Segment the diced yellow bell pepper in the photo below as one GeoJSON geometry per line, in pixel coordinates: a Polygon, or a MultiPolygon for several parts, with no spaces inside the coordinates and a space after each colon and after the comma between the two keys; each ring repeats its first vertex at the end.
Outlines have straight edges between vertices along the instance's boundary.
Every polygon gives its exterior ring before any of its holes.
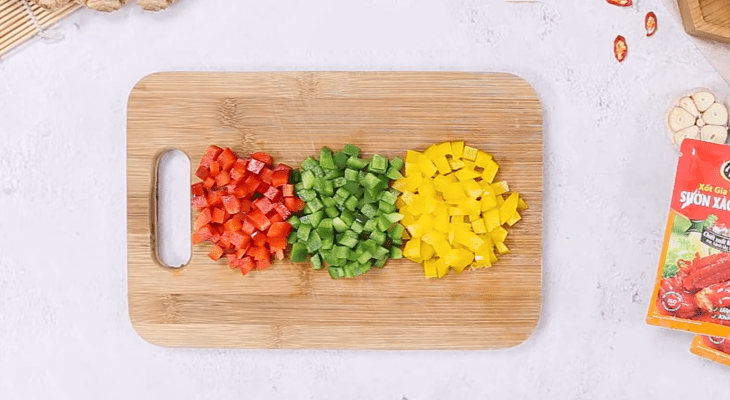
{"type": "Polygon", "coordinates": [[[450,166],[452,170],[458,170],[464,167],[465,165],[465,163],[460,159],[452,159],[450,162],[450,166]]]}
{"type": "Polygon", "coordinates": [[[468,199],[463,200],[459,203],[459,207],[467,214],[465,215],[474,216],[478,216],[481,212],[481,208],[479,200],[471,198],[466,198],[468,199]]]}
{"type": "Polygon", "coordinates": [[[463,181],[462,185],[467,195],[468,196],[475,199],[479,198],[482,194],[484,190],[482,188],[479,183],[472,179],[467,180],[463,181]]]}
{"type": "Polygon", "coordinates": [[[495,247],[494,246],[491,236],[487,233],[488,234],[481,234],[477,235],[484,241],[484,243],[481,249],[482,250],[486,249],[487,250],[491,250],[495,247]]]}
{"type": "Polygon", "coordinates": [[[517,209],[521,211],[527,210],[528,206],[522,198],[521,197],[518,201],[518,205],[517,209]]]}
{"type": "Polygon", "coordinates": [[[494,160],[491,160],[483,167],[484,169],[481,175],[482,180],[486,182],[491,184],[496,176],[497,172],[498,172],[499,166],[494,160]]]}
{"type": "Polygon", "coordinates": [[[436,263],[436,259],[425,259],[424,263],[423,261],[424,275],[428,278],[436,278],[438,275],[436,263]]]}
{"type": "Polygon", "coordinates": [[[496,195],[497,207],[498,208],[499,208],[504,204],[505,200],[501,194],[500,195],[496,195]]]}
{"type": "Polygon", "coordinates": [[[486,194],[486,193],[482,195],[482,197],[480,201],[481,211],[484,212],[488,211],[496,207],[497,203],[496,196],[492,193],[486,194]]]}
{"type": "Polygon", "coordinates": [[[495,195],[499,195],[505,193],[509,191],[509,187],[506,181],[500,181],[496,182],[491,185],[494,190],[495,195]]]}
{"type": "Polygon", "coordinates": [[[453,217],[456,216],[463,216],[467,214],[464,210],[458,207],[450,207],[449,210],[449,214],[452,218],[452,222],[454,222],[453,217]]]}
{"type": "Polygon", "coordinates": [[[452,146],[450,142],[443,142],[437,145],[437,154],[443,156],[449,155],[453,155],[453,151],[452,146]]]}
{"type": "Polygon", "coordinates": [[[449,267],[445,262],[443,258],[437,258],[435,262],[437,273],[438,278],[445,276],[448,271],[449,267]]]}
{"type": "Polygon", "coordinates": [[[407,212],[407,207],[399,210],[400,212],[403,216],[402,220],[400,222],[403,226],[407,226],[415,223],[416,219],[414,215],[409,212],[407,212]]]}
{"type": "Polygon", "coordinates": [[[465,219],[465,216],[462,210],[462,214],[460,215],[451,215],[450,220],[450,221],[452,224],[457,223],[463,223],[465,219]]]}
{"type": "Polygon", "coordinates": [[[516,223],[521,220],[521,215],[517,212],[511,216],[506,222],[509,226],[513,226],[516,223]]]}
{"type": "Polygon", "coordinates": [[[499,221],[499,209],[495,208],[488,210],[484,215],[484,220],[487,231],[490,232],[500,226],[499,221]]]}
{"type": "Polygon", "coordinates": [[[433,197],[435,196],[435,188],[433,179],[432,179],[428,177],[424,177],[421,183],[418,188],[418,193],[424,196],[433,197]]]}
{"type": "Polygon", "coordinates": [[[439,173],[440,174],[444,175],[450,173],[452,170],[450,166],[449,162],[445,156],[439,156],[432,160],[436,167],[439,173]]]}
{"type": "Polygon", "coordinates": [[[404,178],[400,178],[402,179],[395,180],[391,185],[391,187],[396,189],[397,190],[402,192],[404,190],[406,183],[406,179],[404,178]]]}
{"type": "Polygon", "coordinates": [[[517,212],[518,196],[518,192],[512,192],[508,197],[500,208],[500,224],[504,224],[517,212]]]}
{"type": "Polygon", "coordinates": [[[433,177],[438,171],[437,167],[434,164],[429,158],[424,155],[420,155],[419,158],[418,165],[421,170],[422,174],[427,177],[433,177]]]}
{"type": "Polygon", "coordinates": [[[509,253],[510,252],[508,247],[502,242],[495,242],[495,245],[500,255],[509,253]]]}
{"type": "Polygon", "coordinates": [[[468,222],[471,223],[476,222],[474,221],[480,220],[483,218],[482,215],[478,214],[474,215],[469,215],[468,218],[468,222]]]}
{"type": "Polygon", "coordinates": [[[407,205],[403,199],[399,196],[396,201],[395,206],[399,209],[404,207],[407,206],[407,205]]]}
{"type": "Polygon", "coordinates": [[[477,149],[477,153],[475,161],[476,166],[480,167],[481,168],[485,168],[490,161],[492,161],[492,156],[484,151],[478,150],[477,149]]]}
{"type": "Polygon", "coordinates": [[[403,255],[407,258],[413,261],[421,262],[417,260],[422,260],[421,253],[420,254],[421,246],[421,240],[418,238],[411,238],[406,244],[404,248],[403,255]]]}
{"type": "Polygon", "coordinates": [[[452,175],[439,175],[434,178],[433,179],[434,186],[437,191],[442,192],[443,192],[446,186],[447,185],[451,183],[457,182],[457,179],[452,175]]]}
{"type": "Polygon", "coordinates": [[[421,170],[417,163],[405,163],[405,175],[406,177],[414,174],[421,173],[421,170]]]}
{"type": "Polygon", "coordinates": [[[491,231],[490,232],[490,236],[495,243],[500,242],[504,242],[508,234],[507,230],[500,226],[498,226],[498,227],[491,231]]]}
{"type": "Polygon", "coordinates": [[[471,161],[475,161],[477,154],[478,149],[468,146],[464,146],[463,155],[462,157],[467,160],[471,161]]]}
{"type": "Polygon", "coordinates": [[[414,164],[418,164],[419,159],[422,154],[419,152],[412,150],[408,150],[406,153],[405,162],[408,163],[414,164]]]}
{"type": "Polygon", "coordinates": [[[457,141],[455,142],[451,142],[452,151],[452,155],[454,159],[459,159],[463,157],[464,148],[465,144],[463,141],[457,141]]]}
{"type": "Polygon", "coordinates": [[[429,244],[423,241],[421,241],[421,257],[425,260],[429,260],[430,258],[431,260],[434,255],[435,251],[433,247],[429,244]]]}
{"type": "Polygon", "coordinates": [[[439,238],[437,237],[433,245],[435,252],[439,257],[444,257],[451,249],[452,251],[452,247],[445,238],[439,238]]]}
{"type": "Polygon", "coordinates": [[[481,218],[474,221],[472,223],[472,228],[474,232],[478,234],[487,233],[483,218],[481,218]]]}
{"type": "Polygon", "coordinates": [[[480,177],[479,173],[473,169],[472,169],[465,167],[455,172],[455,175],[458,180],[462,182],[480,177]]]}
{"type": "Polygon", "coordinates": [[[432,245],[440,238],[444,240],[444,236],[436,232],[432,231],[425,233],[421,238],[422,242],[432,245]]]}
{"type": "Polygon", "coordinates": [[[422,182],[423,180],[423,176],[419,173],[414,173],[406,176],[406,184],[404,189],[412,192],[416,192],[417,189],[422,182]]]}
{"type": "Polygon", "coordinates": [[[464,191],[462,186],[458,183],[451,183],[446,185],[443,192],[443,196],[445,201],[459,201],[465,199],[466,195],[464,191]]]}
{"type": "Polygon", "coordinates": [[[413,201],[415,197],[415,194],[411,191],[407,190],[403,190],[400,197],[403,201],[405,204],[410,205],[413,201]]]}
{"type": "Polygon", "coordinates": [[[433,228],[437,231],[444,234],[448,232],[449,228],[449,216],[447,208],[438,208],[435,212],[435,216],[433,224],[433,228]]]}
{"type": "Polygon", "coordinates": [[[462,272],[466,266],[467,266],[473,261],[474,257],[473,253],[469,252],[468,250],[462,249],[452,249],[443,257],[446,264],[458,272],[462,272]]]}
{"type": "Polygon", "coordinates": [[[424,153],[421,153],[430,159],[432,159],[436,156],[437,147],[438,146],[434,144],[429,146],[422,152],[424,153]]]}

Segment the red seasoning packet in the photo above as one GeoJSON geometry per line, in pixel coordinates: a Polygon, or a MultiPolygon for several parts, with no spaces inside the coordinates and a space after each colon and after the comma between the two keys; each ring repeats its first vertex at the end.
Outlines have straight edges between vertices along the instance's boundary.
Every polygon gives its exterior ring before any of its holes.
{"type": "Polygon", "coordinates": [[[718,337],[700,335],[696,335],[689,350],[694,354],[727,366],[730,366],[730,339],[718,337]]]}
{"type": "Polygon", "coordinates": [[[682,143],[669,215],[657,274],[655,287],[647,318],[649,324],[683,330],[718,337],[730,337],[730,147],[686,138],[682,143]]]}

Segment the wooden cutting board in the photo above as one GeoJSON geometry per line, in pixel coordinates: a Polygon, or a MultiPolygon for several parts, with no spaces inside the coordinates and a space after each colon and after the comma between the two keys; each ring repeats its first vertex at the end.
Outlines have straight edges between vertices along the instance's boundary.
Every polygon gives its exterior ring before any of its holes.
{"type": "Polygon", "coordinates": [[[541,305],[543,145],[541,104],[533,89],[523,79],[507,74],[432,72],[287,72],[281,73],[164,73],[147,76],[134,87],[128,102],[128,281],[130,317],[137,332],[150,342],[165,346],[268,348],[391,349],[495,349],[518,345],[532,333],[538,321],[541,305]],[[296,167],[308,155],[316,154],[323,144],[337,150],[347,142],[361,147],[364,153],[403,157],[407,149],[424,150],[429,144],[449,140],[466,140],[468,144],[490,152],[501,166],[498,178],[508,180],[511,189],[521,192],[530,207],[505,242],[513,251],[492,268],[451,273],[442,279],[426,279],[419,264],[402,259],[354,279],[332,280],[326,271],[280,261],[267,270],[244,275],[206,257],[211,245],[194,245],[190,264],[176,270],[161,266],[155,254],[155,169],[159,155],[172,148],[183,150],[192,160],[191,182],[198,180],[192,175],[207,145],[231,146],[239,155],[261,150],[272,154],[276,160],[296,167]]]}

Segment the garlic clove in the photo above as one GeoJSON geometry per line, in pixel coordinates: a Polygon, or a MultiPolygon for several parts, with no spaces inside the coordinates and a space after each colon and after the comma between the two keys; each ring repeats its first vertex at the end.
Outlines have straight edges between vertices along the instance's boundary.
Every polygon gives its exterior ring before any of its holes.
{"type": "Polygon", "coordinates": [[[702,117],[698,117],[696,123],[695,121],[695,125],[701,128],[702,127],[706,125],[706,124],[702,117]]]}
{"type": "Polygon", "coordinates": [[[697,118],[700,114],[700,113],[691,97],[684,97],[679,100],[678,104],[681,108],[685,110],[693,116],[697,118]]]}
{"type": "Polygon", "coordinates": [[[694,125],[695,119],[691,114],[682,108],[678,107],[674,107],[669,113],[667,122],[669,127],[672,132],[676,132],[694,125]]]}
{"type": "Polygon", "coordinates": [[[707,124],[712,125],[725,125],[728,121],[728,110],[723,104],[719,103],[714,103],[702,114],[702,118],[707,124]]]}
{"type": "Polygon", "coordinates": [[[701,112],[703,112],[709,108],[715,101],[715,97],[711,92],[707,91],[700,91],[695,93],[691,96],[697,108],[701,112]]]}
{"type": "Polygon", "coordinates": [[[726,141],[728,136],[728,132],[727,128],[723,126],[711,125],[706,125],[700,129],[700,139],[704,141],[715,143],[722,144],[726,141]]]}
{"type": "Polygon", "coordinates": [[[672,137],[674,143],[677,148],[680,148],[683,140],[687,138],[694,139],[700,139],[700,128],[694,125],[674,133],[673,138],[672,137]]]}

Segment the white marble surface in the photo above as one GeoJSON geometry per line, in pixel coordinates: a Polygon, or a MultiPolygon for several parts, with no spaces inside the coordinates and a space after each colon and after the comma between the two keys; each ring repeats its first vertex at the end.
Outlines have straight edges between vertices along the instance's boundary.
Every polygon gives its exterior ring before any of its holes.
{"type": "Polygon", "coordinates": [[[708,87],[725,97],[730,89],[700,53],[661,0],[637,0],[629,11],[605,5],[605,1],[551,0],[524,2],[460,0],[277,1],[182,0],[164,14],[144,14],[133,6],[108,16],[80,10],[56,28],[66,38],[58,43],[32,42],[0,60],[0,355],[0,399],[171,398],[374,399],[536,398],[555,399],[616,398],[685,398],[698,394],[719,399],[730,390],[729,369],[689,354],[691,335],[645,325],[644,318],[653,282],[677,156],[664,131],[663,116],[675,94],[697,86],[708,87]],[[272,351],[155,348],[137,336],[129,322],[126,291],[125,113],[127,96],[134,83],[148,73],[168,70],[242,71],[261,70],[439,70],[508,71],[521,75],[535,87],[543,102],[545,127],[544,296],[541,324],[525,344],[510,350],[467,352],[272,351]],[[617,33],[627,37],[630,55],[622,65],[614,62],[610,46],[617,33]],[[661,24],[655,38],[643,37],[643,15],[654,9],[661,24]]]}

